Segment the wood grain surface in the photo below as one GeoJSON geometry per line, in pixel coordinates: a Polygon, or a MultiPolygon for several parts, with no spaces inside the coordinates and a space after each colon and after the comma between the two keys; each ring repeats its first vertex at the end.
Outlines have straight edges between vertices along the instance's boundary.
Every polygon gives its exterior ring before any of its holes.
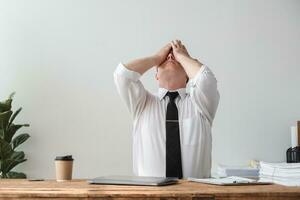
{"type": "Polygon", "coordinates": [[[52,199],[106,199],[124,200],[131,199],[138,200],[143,199],[156,200],[160,199],[167,200],[171,199],[196,200],[206,200],[210,199],[223,200],[235,200],[239,199],[254,200],[254,199],[263,200],[273,199],[278,200],[300,200],[300,187],[288,187],[277,185],[263,185],[241,186],[219,186],[190,182],[186,180],[180,180],[178,184],[166,186],[132,186],[110,185],[94,185],[88,184],[86,180],[74,180],[66,182],[57,182],[54,180],[39,181],[37,182],[25,180],[11,179],[2,179],[0,182],[0,199],[43,199],[47,198],[52,199]]]}

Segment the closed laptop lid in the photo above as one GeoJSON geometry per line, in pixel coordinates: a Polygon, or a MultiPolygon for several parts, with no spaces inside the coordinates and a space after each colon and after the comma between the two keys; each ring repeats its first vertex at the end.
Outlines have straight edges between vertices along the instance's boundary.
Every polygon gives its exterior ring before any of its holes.
{"type": "Polygon", "coordinates": [[[104,176],[95,178],[88,181],[89,183],[94,184],[107,184],[126,185],[167,185],[176,183],[178,179],[177,177],[159,177],[139,176],[126,176],[114,175],[112,176],[104,176]]]}

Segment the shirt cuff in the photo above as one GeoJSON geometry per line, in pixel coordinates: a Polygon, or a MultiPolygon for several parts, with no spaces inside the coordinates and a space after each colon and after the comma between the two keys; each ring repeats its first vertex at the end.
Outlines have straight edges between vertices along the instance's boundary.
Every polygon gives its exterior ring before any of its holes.
{"type": "Polygon", "coordinates": [[[119,64],[115,72],[117,74],[125,77],[134,81],[136,81],[140,79],[141,76],[142,75],[137,72],[127,69],[123,64],[124,63],[119,63],[119,64]]]}
{"type": "Polygon", "coordinates": [[[207,66],[203,64],[200,68],[196,75],[195,76],[195,77],[189,80],[188,85],[191,87],[195,87],[197,81],[203,74],[206,70],[207,68],[207,66]]]}

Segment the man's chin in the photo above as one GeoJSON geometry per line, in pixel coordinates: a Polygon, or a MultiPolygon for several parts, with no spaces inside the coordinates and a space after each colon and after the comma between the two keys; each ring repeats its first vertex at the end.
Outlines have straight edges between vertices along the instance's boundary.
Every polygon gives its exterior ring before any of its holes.
{"type": "Polygon", "coordinates": [[[166,69],[175,70],[179,68],[180,67],[177,63],[173,62],[167,62],[165,65],[165,67],[166,69]]]}

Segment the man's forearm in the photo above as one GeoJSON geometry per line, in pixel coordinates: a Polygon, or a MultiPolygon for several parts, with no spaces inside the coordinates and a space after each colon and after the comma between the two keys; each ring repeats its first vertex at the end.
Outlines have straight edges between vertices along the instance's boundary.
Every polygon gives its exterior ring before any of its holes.
{"type": "Polygon", "coordinates": [[[136,59],[125,64],[125,67],[129,69],[130,70],[140,73],[141,75],[154,66],[157,65],[157,58],[154,56],[150,56],[148,57],[147,57],[136,59]]]}
{"type": "Polygon", "coordinates": [[[187,74],[190,79],[194,78],[198,71],[199,71],[203,64],[198,61],[197,59],[193,59],[192,57],[186,56],[181,56],[179,60],[179,61],[183,67],[187,74]]]}

